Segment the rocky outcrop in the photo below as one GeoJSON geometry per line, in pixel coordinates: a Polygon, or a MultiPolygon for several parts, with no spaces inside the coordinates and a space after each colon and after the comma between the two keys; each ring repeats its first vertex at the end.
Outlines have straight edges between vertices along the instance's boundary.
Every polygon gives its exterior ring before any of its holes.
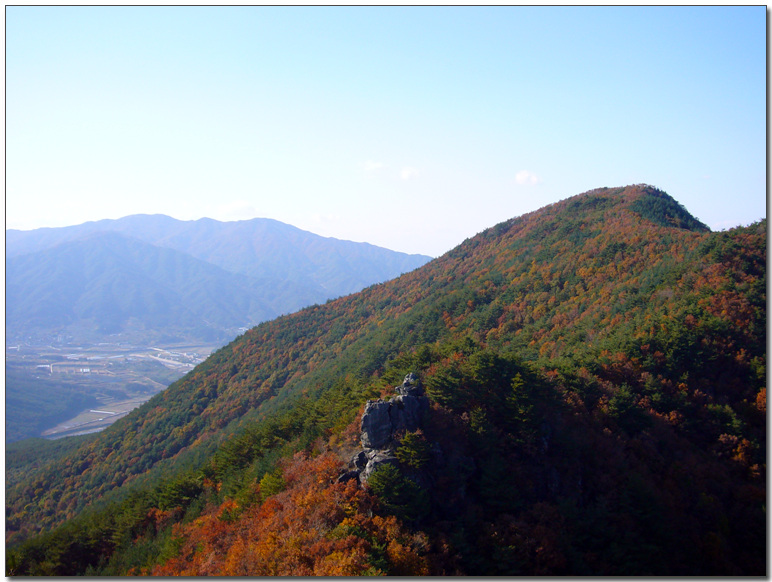
{"type": "Polygon", "coordinates": [[[368,452],[367,462],[365,467],[359,474],[360,483],[365,484],[370,477],[381,465],[388,464],[392,464],[396,465],[398,461],[392,450],[388,449],[373,449],[368,452]]]}
{"type": "Polygon", "coordinates": [[[378,449],[385,448],[391,442],[392,434],[392,428],[390,411],[391,407],[391,402],[382,400],[371,400],[366,403],[361,423],[361,434],[360,441],[364,449],[378,449]]]}
{"type": "Polygon", "coordinates": [[[421,428],[423,417],[429,407],[429,402],[416,375],[410,372],[400,386],[395,387],[396,396],[389,399],[370,400],[366,403],[361,423],[361,432],[360,441],[363,449],[353,456],[350,462],[350,470],[340,477],[342,481],[357,477],[361,483],[366,484],[367,480],[378,467],[384,464],[397,464],[397,459],[394,454],[398,436],[421,428]]]}

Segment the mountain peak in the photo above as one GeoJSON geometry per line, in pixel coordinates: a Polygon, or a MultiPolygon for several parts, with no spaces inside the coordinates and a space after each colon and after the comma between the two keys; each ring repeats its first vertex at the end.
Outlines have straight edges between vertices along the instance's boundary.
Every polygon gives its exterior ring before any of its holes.
{"type": "Polygon", "coordinates": [[[534,211],[508,220],[485,230],[447,253],[448,258],[458,258],[477,254],[478,246],[491,244],[500,252],[505,248],[518,252],[527,248],[537,254],[536,247],[541,248],[546,255],[567,244],[575,245],[582,244],[585,239],[604,233],[604,244],[610,244],[614,239],[640,233],[641,229],[652,230],[672,229],[697,233],[709,233],[710,229],[690,214],[679,202],[657,187],[645,184],[636,184],[619,187],[600,187],[569,197],[534,211]]]}
{"type": "Polygon", "coordinates": [[[699,232],[707,232],[711,230],[703,223],[690,214],[683,206],[667,193],[655,186],[644,184],[636,184],[623,187],[611,188],[598,188],[573,197],[566,200],[573,201],[574,206],[571,210],[576,210],[576,204],[587,207],[588,201],[594,207],[598,205],[599,200],[611,202],[617,201],[639,216],[659,226],[669,227],[699,232]]]}

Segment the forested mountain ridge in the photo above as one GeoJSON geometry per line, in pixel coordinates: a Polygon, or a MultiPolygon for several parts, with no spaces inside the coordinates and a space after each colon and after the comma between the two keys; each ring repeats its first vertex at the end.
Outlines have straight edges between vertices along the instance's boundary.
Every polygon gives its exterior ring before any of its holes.
{"type": "Polygon", "coordinates": [[[97,232],[35,253],[11,257],[6,260],[7,324],[14,336],[23,336],[42,329],[65,330],[76,335],[91,333],[106,335],[122,332],[146,333],[148,338],[180,335],[197,337],[213,341],[220,340],[222,331],[229,328],[235,331],[247,323],[269,319],[277,315],[273,305],[267,303],[247,277],[231,273],[181,252],[158,247],[112,232],[97,232]]]}
{"type": "Polygon", "coordinates": [[[224,222],[208,219],[181,221],[162,215],[133,215],[121,219],[96,221],[69,227],[6,231],[6,253],[10,334],[13,338],[64,335],[92,341],[113,333],[147,332],[146,342],[165,336],[176,342],[189,338],[216,343],[234,337],[238,328],[247,327],[303,307],[354,292],[374,283],[387,280],[426,263],[431,257],[401,253],[367,244],[322,237],[271,219],[224,222]],[[62,297],[57,294],[58,289],[81,292],[62,297]]]}
{"type": "MultiPolygon", "coordinates": [[[[161,394],[72,453],[8,491],[8,541],[69,521],[63,528],[31,541],[13,554],[18,573],[125,572],[132,567],[158,573],[195,573],[271,573],[246,534],[289,519],[287,501],[303,494],[303,470],[325,483],[320,493],[350,509],[324,516],[321,538],[297,537],[295,574],[330,572],[324,557],[336,552],[347,574],[365,572],[454,574],[761,574],[764,568],[766,297],[766,222],[713,234],[665,193],[648,186],[593,190],[488,229],[416,271],[349,296],[259,325],[224,348],[161,394]],[[333,482],[356,443],[356,418],[367,398],[387,394],[408,370],[418,374],[433,404],[422,437],[433,452],[422,477],[402,464],[397,488],[362,490],[333,482]],[[187,547],[212,547],[207,527],[225,543],[216,553],[185,554],[187,547]],[[85,505],[101,499],[96,515],[77,517],[85,505]],[[426,499],[428,490],[432,500],[454,499],[457,511],[426,499]],[[367,521],[368,506],[390,523],[367,521]],[[199,521],[174,525],[186,514],[199,521]],[[291,462],[279,459],[305,450],[291,462]],[[388,553],[389,543],[405,551],[388,553]]],[[[290,550],[262,545],[267,556],[290,550]]]]}

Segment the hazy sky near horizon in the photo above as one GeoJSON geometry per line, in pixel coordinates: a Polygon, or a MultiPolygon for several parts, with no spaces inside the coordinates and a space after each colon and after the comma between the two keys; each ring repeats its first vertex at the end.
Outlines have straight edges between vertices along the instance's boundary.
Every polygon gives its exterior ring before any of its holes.
{"type": "Polygon", "coordinates": [[[367,242],[400,251],[437,256],[489,226],[596,187],[648,183],[665,190],[714,230],[750,223],[766,216],[766,7],[115,7],[7,6],[6,11],[6,228],[56,227],[141,213],[160,213],[187,220],[208,216],[222,221],[269,217],[324,236],[367,242]]]}

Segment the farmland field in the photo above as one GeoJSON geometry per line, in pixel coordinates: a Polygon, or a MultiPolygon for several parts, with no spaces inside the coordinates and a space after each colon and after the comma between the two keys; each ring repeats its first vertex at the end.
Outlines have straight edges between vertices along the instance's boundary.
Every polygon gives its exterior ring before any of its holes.
{"type": "Polygon", "coordinates": [[[143,346],[104,343],[96,345],[55,345],[38,346],[21,344],[6,347],[6,441],[11,442],[30,437],[55,438],[100,431],[162,390],[206,358],[216,346],[208,345],[143,346]]]}

